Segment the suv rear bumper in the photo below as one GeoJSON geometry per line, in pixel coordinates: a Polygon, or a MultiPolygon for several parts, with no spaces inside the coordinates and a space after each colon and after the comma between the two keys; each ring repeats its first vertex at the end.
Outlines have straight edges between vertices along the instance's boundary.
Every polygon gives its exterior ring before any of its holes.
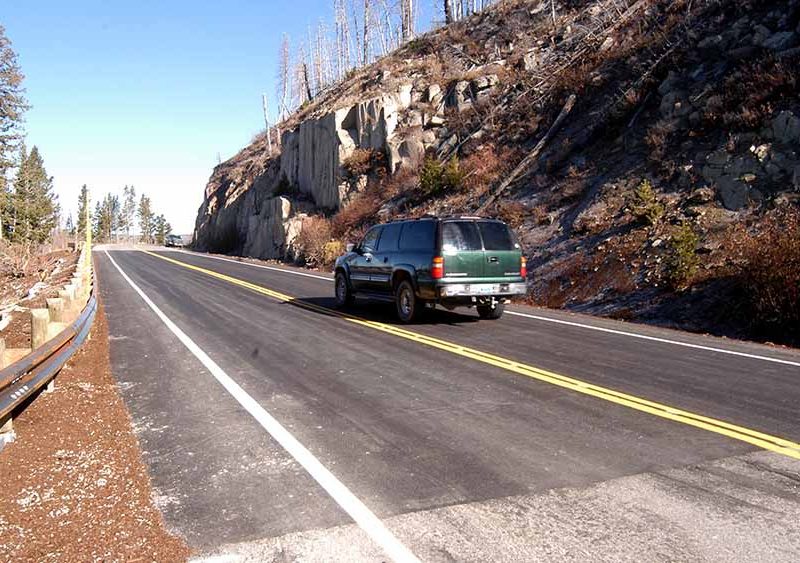
{"type": "Polygon", "coordinates": [[[436,291],[438,297],[445,299],[456,297],[482,297],[501,296],[524,295],[527,291],[527,285],[523,282],[516,283],[480,283],[448,284],[439,286],[436,291]]]}

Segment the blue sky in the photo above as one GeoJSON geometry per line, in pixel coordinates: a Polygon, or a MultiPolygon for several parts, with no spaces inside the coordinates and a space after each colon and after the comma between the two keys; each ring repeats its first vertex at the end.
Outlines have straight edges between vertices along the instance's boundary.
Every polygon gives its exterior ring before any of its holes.
{"type": "Polygon", "coordinates": [[[26,78],[27,98],[33,107],[26,116],[27,143],[39,146],[66,215],[75,211],[78,191],[83,183],[89,184],[94,199],[108,192],[121,193],[126,183],[151,196],[156,210],[165,214],[177,233],[191,233],[206,182],[219,154],[224,161],[243,147],[263,128],[260,93],[274,94],[277,56],[282,32],[298,38],[321,18],[331,21],[332,0],[308,0],[289,2],[234,0],[207,2],[196,0],[102,0],[46,1],[2,0],[0,23],[5,27],[26,78]]]}

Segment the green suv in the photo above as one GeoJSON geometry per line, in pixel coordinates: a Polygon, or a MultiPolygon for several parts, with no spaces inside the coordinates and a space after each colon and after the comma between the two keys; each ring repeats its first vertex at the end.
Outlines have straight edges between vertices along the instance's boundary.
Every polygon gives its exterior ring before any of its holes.
{"type": "Polygon", "coordinates": [[[392,222],[375,226],[368,231],[358,245],[348,245],[348,252],[335,261],[335,296],[338,307],[351,306],[356,295],[395,302],[398,318],[405,323],[414,321],[424,308],[439,304],[451,310],[458,306],[475,306],[482,319],[497,319],[502,316],[507,297],[526,294],[526,261],[515,235],[504,222],[496,220],[464,216],[442,218],[430,217],[392,222]]]}

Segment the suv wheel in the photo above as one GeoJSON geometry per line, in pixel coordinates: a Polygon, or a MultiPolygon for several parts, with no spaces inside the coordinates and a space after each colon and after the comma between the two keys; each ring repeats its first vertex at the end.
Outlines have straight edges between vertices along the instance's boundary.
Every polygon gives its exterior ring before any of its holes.
{"type": "Polygon", "coordinates": [[[351,289],[346,276],[344,272],[340,271],[335,274],[335,299],[337,307],[341,308],[351,306],[354,301],[354,295],[351,289]]]}
{"type": "Polygon", "coordinates": [[[416,297],[412,284],[407,280],[403,280],[397,287],[395,293],[395,300],[398,318],[404,323],[412,323],[418,316],[419,310],[423,304],[416,297]]]}
{"type": "Polygon", "coordinates": [[[501,302],[496,303],[494,308],[491,307],[491,305],[478,305],[476,308],[479,315],[481,319],[485,319],[494,320],[501,318],[504,312],[505,304],[501,302]]]}

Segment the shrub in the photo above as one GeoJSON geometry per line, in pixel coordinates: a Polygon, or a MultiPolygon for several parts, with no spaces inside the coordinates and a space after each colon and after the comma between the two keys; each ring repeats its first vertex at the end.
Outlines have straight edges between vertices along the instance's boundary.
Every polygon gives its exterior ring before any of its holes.
{"type": "Polygon", "coordinates": [[[35,245],[31,242],[16,242],[12,243],[5,241],[0,241],[0,269],[5,276],[16,278],[26,277],[31,271],[31,263],[35,255],[35,245]]]}
{"type": "Polygon", "coordinates": [[[634,214],[638,219],[643,220],[649,225],[655,225],[663,217],[665,210],[664,206],[659,202],[650,180],[644,179],[635,190],[633,201],[631,208],[634,214]]]}
{"type": "Polygon", "coordinates": [[[509,202],[501,202],[498,206],[498,217],[512,227],[517,228],[523,224],[526,218],[530,215],[528,208],[520,202],[511,201],[509,202]]]}
{"type": "Polygon", "coordinates": [[[386,166],[384,152],[370,149],[355,149],[350,156],[346,158],[342,165],[345,170],[351,177],[356,178],[386,166]]]}
{"type": "Polygon", "coordinates": [[[333,232],[336,238],[348,238],[353,232],[370,225],[376,221],[377,213],[381,205],[381,200],[374,194],[372,189],[368,188],[365,192],[357,195],[335,215],[332,222],[333,232]]]}
{"type": "Polygon", "coordinates": [[[666,277],[671,287],[676,290],[684,289],[689,286],[697,271],[699,264],[699,258],[697,252],[697,246],[699,242],[699,237],[690,224],[684,222],[673,234],[670,241],[669,252],[666,262],[666,277]]]}
{"type": "Polygon", "coordinates": [[[742,228],[733,237],[739,260],[734,274],[740,285],[743,303],[754,325],[759,329],[777,333],[784,338],[788,335],[797,335],[800,331],[800,209],[794,207],[784,210],[776,211],[763,219],[758,232],[749,232],[742,228]]]}
{"type": "Polygon", "coordinates": [[[325,267],[329,262],[327,261],[330,251],[328,246],[332,238],[332,228],[329,220],[320,216],[314,216],[304,219],[301,230],[296,240],[295,244],[298,256],[305,261],[306,265],[313,267],[325,267]]]}
{"type": "Polygon", "coordinates": [[[420,187],[423,195],[430,197],[434,197],[442,194],[447,191],[455,191],[460,190],[464,179],[464,173],[460,168],[457,158],[453,157],[444,165],[434,158],[429,157],[425,159],[420,172],[420,187]]]}

